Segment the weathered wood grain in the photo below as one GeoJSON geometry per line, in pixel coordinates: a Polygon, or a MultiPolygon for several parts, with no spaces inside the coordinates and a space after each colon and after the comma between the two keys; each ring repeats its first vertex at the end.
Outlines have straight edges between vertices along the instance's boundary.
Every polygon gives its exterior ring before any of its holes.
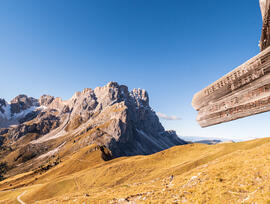
{"type": "Polygon", "coordinates": [[[192,105],[198,112],[197,120],[202,127],[205,127],[242,118],[263,112],[270,111],[270,0],[260,0],[260,5],[263,22],[260,44],[261,53],[246,62],[218,80],[199,92],[195,94],[192,101],[192,105]]]}
{"type": "Polygon", "coordinates": [[[260,113],[270,111],[270,46],[268,48],[232,71],[223,77],[196,94],[195,94],[191,105],[198,111],[198,115],[197,120],[202,127],[205,127],[241,118],[260,113]]]}
{"type": "Polygon", "coordinates": [[[260,47],[261,51],[262,51],[267,48],[270,44],[270,0],[260,0],[260,5],[262,16],[263,22],[261,38],[260,43],[260,47]]]}

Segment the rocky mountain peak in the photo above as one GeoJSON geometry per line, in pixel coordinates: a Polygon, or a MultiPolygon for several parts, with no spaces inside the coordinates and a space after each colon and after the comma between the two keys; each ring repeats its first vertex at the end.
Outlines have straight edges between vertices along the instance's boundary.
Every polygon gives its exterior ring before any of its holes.
{"type": "Polygon", "coordinates": [[[32,107],[36,107],[40,105],[39,104],[38,100],[31,97],[29,97],[25,95],[18,95],[18,96],[11,100],[10,105],[11,111],[11,115],[13,115],[19,113],[32,107]]]}
{"type": "Polygon", "coordinates": [[[105,107],[114,103],[122,101],[128,96],[124,95],[128,93],[128,89],[126,86],[120,85],[116,82],[109,82],[106,86],[102,87],[98,87],[94,89],[94,94],[95,94],[99,104],[100,104],[100,107],[105,107]]]}
{"type": "Polygon", "coordinates": [[[52,103],[52,102],[54,99],[54,97],[49,95],[42,95],[39,100],[39,104],[42,106],[47,106],[52,103]]]}
{"type": "MultiPolygon", "coordinates": [[[[136,155],[145,155],[154,153],[171,147],[175,145],[187,144],[186,142],[180,139],[174,131],[165,131],[156,114],[149,105],[149,97],[147,92],[142,89],[134,89],[130,92],[127,86],[121,85],[115,82],[110,82],[107,85],[93,89],[89,88],[84,89],[80,92],[76,92],[70,99],[66,100],[48,95],[41,96],[38,100],[24,95],[20,95],[13,99],[8,106],[14,115],[0,118],[0,143],[7,148],[11,146],[18,146],[18,148],[25,148],[29,151],[31,155],[30,159],[38,157],[47,158],[48,152],[54,152],[55,147],[59,151],[67,145],[68,149],[64,151],[73,152],[81,148],[94,144],[107,147],[111,152],[114,157],[136,155]]],[[[0,107],[4,106],[7,102],[0,100],[0,107]]],[[[4,154],[9,155],[8,151],[4,154]]]]}
{"type": "Polygon", "coordinates": [[[133,89],[131,93],[131,95],[135,100],[137,104],[137,105],[148,106],[149,106],[149,99],[148,94],[145,90],[141,89],[133,89]]]}

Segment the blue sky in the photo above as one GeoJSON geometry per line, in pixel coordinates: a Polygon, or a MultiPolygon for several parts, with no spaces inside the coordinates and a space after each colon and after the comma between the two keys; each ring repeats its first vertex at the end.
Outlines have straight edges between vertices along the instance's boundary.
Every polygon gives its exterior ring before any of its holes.
{"type": "Polygon", "coordinates": [[[169,115],[173,115],[183,118],[178,121],[160,120],[167,129],[175,129],[180,135],[195,136],[221,137],[243,139],[258,137],[268,137],[270,133],[268,124],[270,113],[263,114],[204,129],[200,128],[195,119],[197,114],[190,106],[193,94],[219,78],[259,52],[258,44],[262,24],[258,0],[228,0],[224,1],[210,0],[201,1],[161,0],[46,0],[1,0],[0,5],[0,71],[1,75],[0,86],[0,97],[8,100],[21,93],[36,97],[46,93],[66,99],[71,97],[73,93],[86,87],[93,88],[104,85],[111,80],[127,85],[130,89],[137,88],[144,88],[149,92],[151,105],[155,111],[169,115]]]}

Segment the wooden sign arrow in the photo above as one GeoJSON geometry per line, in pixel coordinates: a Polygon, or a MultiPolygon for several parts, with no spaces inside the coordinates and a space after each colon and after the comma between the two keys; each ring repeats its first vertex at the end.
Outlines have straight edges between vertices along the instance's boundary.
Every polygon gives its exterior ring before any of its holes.
{"type": "Polygon", "coordinates": [[[192,103],[192,105],[198,112],[197,120],[202,127],[205,127],[242,118],[263,112],[270,111],[270,46],[256,56],[249,60],[226,75],[201,91],[195,94],[192,103]]]}

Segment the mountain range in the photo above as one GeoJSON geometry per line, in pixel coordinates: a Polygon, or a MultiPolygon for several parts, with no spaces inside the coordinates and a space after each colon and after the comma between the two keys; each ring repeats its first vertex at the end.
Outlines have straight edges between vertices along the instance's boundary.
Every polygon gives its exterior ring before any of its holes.
{"type": "Polygon", "coordinates": [[[85,89],[81,92],[77,92],[67,101],[48,95],[44,95],[37,99],[24,95],[20,95],[8,102],[1,98],[0,103],[0,203],[6,204],[19,203],[23,204],[36,203],[95,203],[100,204],[139,203],[268,203],[270,198],[269,193],[269,155],[270,139],[266,138],[237,143],[198,137],[183,137],[187,142],[179,138],[174,131],[166,131],[161,124],[156,114],[149,105],[149,97],[146,91],[141,89],[135,89],[129,92],[128,87],[111,82],[105,86],[92,89],[85,89]]]}
{"type": "Polygon", "coordinates": [[[1,147],[0,156],[0,161],[7,162],[9,169],[7,176],[13,175],[38,168],[40,166],[47,163],[50,158],[55,157],[61,153],[65,155],[72,154],[87,146],[94,144],[109,149],[110,158],[114,158],[123,156],[146,155],[152,154],[170,148],[171,146],[188,144],[177,136],[175,131],[165,131],[156,114],[149,105],[149,97],[146,91],[142,89],[135,89],[129,92],[128,87],[114,82],[109,82],[106,86],[93,89],[87,88],[80,92],[76,92],[70,99],[65,101],[59,98],[48,95],[44,95],[37,99],[23,95],[17,96],[8,103],[3,99],[0,100],[0,140],[1,147]]]}

